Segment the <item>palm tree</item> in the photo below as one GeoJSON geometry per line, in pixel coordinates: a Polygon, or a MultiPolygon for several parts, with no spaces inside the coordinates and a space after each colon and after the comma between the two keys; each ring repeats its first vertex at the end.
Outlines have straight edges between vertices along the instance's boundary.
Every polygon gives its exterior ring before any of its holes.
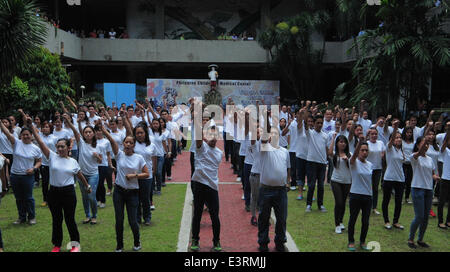
{"type": "Polygon", "coordinates": [[[35,50],[45,43],[47,28],[41,16],[36,16],[36,12],[41,8],[34,0],[0,0],[0,83],[7,83],[11,77],[24,60],[35,50]]]}

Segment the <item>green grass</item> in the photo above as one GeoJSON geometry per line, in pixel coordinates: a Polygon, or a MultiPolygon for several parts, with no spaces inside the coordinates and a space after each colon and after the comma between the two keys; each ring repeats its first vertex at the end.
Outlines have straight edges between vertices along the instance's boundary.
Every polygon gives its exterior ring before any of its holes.
{"type": "MultiPolygon", "coordinates": [[[[335,234],[334,217],[334,199],[330,186],[325,185],[324,205],[329,212],[323,213],[317,210],[317,201],[313,202],[311,213],[306,213],[306,192],[304,192],[304,200],[296,200],[299,191],[292,191],[288,193],[288,210],[287,229],[293,238],[298,248],[302,252],[347,252],[348,234],[347,229],[348,225],[349,215],[348,200],[343,222],[346,227],[342,234],[335,234]]],[[[394,228],[390,230],[384,229],[384,223],[383,216],[371,214],[370,219],[370,225],[367,237],[366,242],[375,241],[380,242],[381,252],[412,252],[407,243],[411,221],[414,217],[413,204],[403,204],[399,222],[406,228],[402,231],[394,228]]],[[[430,244],[431,248],[427,249],[419,248],[413,251],[424,252],[450,252],[450,230],[442,230],[437,227],[437,218],[430,217],[428,227],[426,231],[424,241],[430,244]]],[[[361,227],[361,214],[360,212],[355,228],[355,239],[358,252],[359,250],[359,238],[361,227]]],[[[392,196],[389,208],[390,221],[393,219],[394,200],[392,196]]],[[[378,211],[381,211],[382,193],[380,189],[379,194],[378,211]]],[[[437,206],[433,206],[433,210],[437,215],[437,206]]],[[[447,206],[444,210],[446,217],[447,213],[447,206]]]]}
{"type": "MultiPolygon", "coordinates": [[[[36,216],[37,224],[33,226],[26,224],[16,226],[11,223],[18,218],[15,199],[12,193],[7,194],[2,200],[0,207],[0,227],[2,231],[5,251],[12,252],[49,252],[53,246],[51,242],[52,224],[51,214],[47,207],[40,207],[42,200],[42,189],[39,187],[34,190],[34,196],[36,204],[36,216]]],[[[161,196],[154,195],[154,204],[156,208],[152,214],[152,226],[141,225],[140,229],[142,252],[175,252],[177,245],[186,189],[186,185],[178,184],[168,184],[163,188],[161,196]]],[[[115,233],[115,223],[114,210],[112,202],[112,196],[107,196],[105,208],[99,209],[97,225],[85,225],[81,223],[85,218],[79,185],[76,189],[77,196],[76,221],[80,235],[82,252],[113,252],[116,246],[115,233]]],[[[132,251],[133,241],[132,232],[128,223],[127,215],[125,213],[124,232],[124,251],[132,251]]],[[[67,229],[64,222],[63,226],[64,236],[62,249],[65,250],[66,246],[70,241],[67,229]]]]}

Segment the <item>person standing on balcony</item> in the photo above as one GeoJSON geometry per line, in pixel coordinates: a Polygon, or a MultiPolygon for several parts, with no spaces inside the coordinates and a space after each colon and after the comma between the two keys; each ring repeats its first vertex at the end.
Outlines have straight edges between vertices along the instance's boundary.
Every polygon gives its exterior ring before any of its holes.
{"type": "Polygon", "coordinates": [[[116,37],[117,33],[115,32],[114,28],[111,28],[110,32],[107,34],[109,34],[109,38],[112,39],[116,39],[116,37]]]}

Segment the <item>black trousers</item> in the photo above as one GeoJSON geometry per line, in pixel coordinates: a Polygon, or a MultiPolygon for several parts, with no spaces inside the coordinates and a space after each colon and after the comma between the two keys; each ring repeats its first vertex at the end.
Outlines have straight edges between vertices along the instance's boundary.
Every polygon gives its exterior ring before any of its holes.
{"type": "Polygon", "coordinates": [[[193,187],[194,205],[194,210],[192,224],[192,238],[199,241],[200,226],[204,205],[208,206],[210,217],[212,222],[213,234],[213,243],[219,242],[220,238],[220,231],[219,208],[219,195],[217,191],[208,186],[201,183],[194,181],[190,181],[193,187]]]}
{"type": "Polygon", "coordinates": [[[331,186],[332,190],[335,200],[334,217],[335,215],[335,226],[339,226],[343,222],[343,218],[345,213],[346,200],[350,191],[351,185],[352,184],[346,184],[333,181],[331,181],[331,186]]]}
{"type": "Polygon", "coordinates": [[[48,205],[52,215],[52,243],[56,246],[61,247],[63,239],[63,235],[62,224],[64,218],[70,237],[71,241],[80,242],[80,237],[75,220],[75,214],[77,201],[76,197],[75,188],[73,185],[70,185],[65,187],[58,187],[50,186],[48,194],[48,205]]]}
{"type": "Polygon", "coordinates": [[[42,177],[42,186],[43,200],[44,202],[48,202],[48,198],[49,182],[49,167],[47,166],[42,166],[41,165],[40,170],[42,177]]]}
{"type": "Polygon", "coordinates": [[[233,147],[232,162],[231,162],[233,167],[234,173],[239,175],[240,177],[240,170],[241,172],[240,165],[241,167],[240,160],[239,151],[240,147],[240,143],[236,142],[233,142],[233,147]]]}
{"type": "Polygon", "coordinates": [[[226,161],[228,161],[232,155],[233,143],[233,141],[227,139],[231,139],[231,138],[228,133],[224,132],[223,133],[224,141],[224,145],[225,157],[226,161]]]}
{"type": "Polygon", "coordinates": [[[290,158],[290,164],[291,166],[290,170],[291,182],[291,186],[297,186],[296,174],[297,170],[296,164],[297,160],[296,157],[296,153],[294,152],[289,152],[290,158]]]}
{"type": "Polygon", "coordinates": [[[408,199],[409,199],[411,191],[411,185],[413,174],[413,172],[411,164],[403,164],[403,169],[405,177],[405,200],[408,199]]]}
{"type": "Polygon", "coordinates": [[[383,193],[382,210],[385,223],[390,222],[388,212],[388,208],[391,197],[392,190],[394,190],[395,194],[395,202],[394,217],[393,224],[397,224],[401,213],[403,194],[405,186],[405,182],[391,181],[384,180],[383,185],[383,193]]]}
{"type": "MultiPolygon", "coordinates": [[[[450,202],[450,180],[441,179],[440,184],[440,192],[438,208],[438,216],[439,224],[444,223],[443,216],[443,210],[446,202],[450,202]]],[[[450,203],[448,206],[446,221],[445,223],[450,223],[450,203]]]]}
{"type": "Polygon", "coordinates": [[[372,200],[373,203],[372,208],[375,209],[377,208],[378,201],[378,197],[379,185],[381,179],[382,173],[382,169],[377,169],[372,171],[372,189],[373,193],[372,200]]]}
{"type": "Polygon", "coordinates": [[[194,152],[190,152],[190,157],[191,173],[191,178],[195,170],[195,154],[194,152]]]}
{"type": "Polygon", "coordinates": [[[111,168],[106,166],[98,166],[99,174],[99,181],[96,193],[96,199],[102,203],[106,203],[106,192],[104,184],[105,179],[106,179],[108,188],[110,191],[112,188],[112,174],[113,172],[111,168]]]}
{"type": "Polygon", "coordinates": [[[370,213],[372,206],[372,197],[368,195],[354,194],[350,192],[349,196],[350,216],[348,226],[348,243],[355,243],[354,236],[354,229],[356,221],[360,211],[362,211],[362,221],[361,219],[362,224],[360,238],[360,243],[364,243],[368,232],[369,226],[369,221],[370,213]]]}

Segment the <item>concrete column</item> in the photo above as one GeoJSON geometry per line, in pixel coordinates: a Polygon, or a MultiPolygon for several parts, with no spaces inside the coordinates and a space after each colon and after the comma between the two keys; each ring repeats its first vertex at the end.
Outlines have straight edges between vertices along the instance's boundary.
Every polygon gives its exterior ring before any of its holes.
{"type": "Polygon", "coordinates": [[[151,33],[152,32],[150,28],[152,24],[149,22],[149,18],[152,14],[146,11],[141,10],[139,6],[140,0],[127,0],[126,3],[126,27],[129,35],[131,39],[148,39],[152,38],[151,33]]]}
{"type": "Polygon", "coordinates": [[[165,37],[165,10],[164,12],[165,5],[164,0],[156,0],[155,3],[155,28],[156,26],[155,33],[155,38],[158,39],[164,39],[165,37]]]}
{"type": "Polygon", "coordinates": [[[271,14],[271,10],[270,3],[271,5],[271,0],[260,0],[261,5],[260,8],[260,14],[261,14],[260,18],[260,23],[261,31],[264,31],[271,26],[271,23],[272,25],[270,14],[271,14]]]}

